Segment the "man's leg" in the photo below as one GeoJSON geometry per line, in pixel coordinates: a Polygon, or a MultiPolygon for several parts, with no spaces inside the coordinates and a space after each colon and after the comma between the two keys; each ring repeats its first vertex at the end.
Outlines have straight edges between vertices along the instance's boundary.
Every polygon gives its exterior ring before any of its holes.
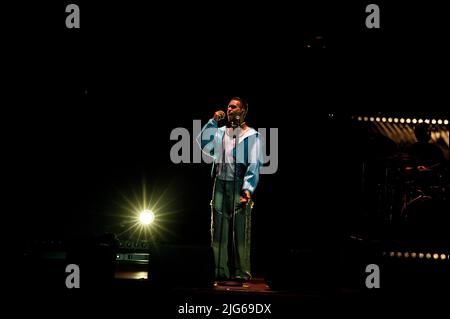
{"type": "Polygon", "coordinates": [[[236,278],[247,279],[251,279],[250,251],[251,247],[250,245],[251,227],[251,210],[253,205],[250,201],[246,207],[240,205],[236,210],[235,221],[235,241],[236,245],[235,264],[235,270],[236,268],[235,276],[236,278]]]}
{"type": "Polygon", "coordinates": [[[216,179],[213,194],[213,199],[211,205],[212,209],[211,226],[212,247],[213,249],[215,261],[215,275],[216,279],[228,279],[230,276],[229,269],[227,264],[228,260],[228,252],[227,247],[228,239],[229,221],[224,212],[224,183],[216,179]]]}

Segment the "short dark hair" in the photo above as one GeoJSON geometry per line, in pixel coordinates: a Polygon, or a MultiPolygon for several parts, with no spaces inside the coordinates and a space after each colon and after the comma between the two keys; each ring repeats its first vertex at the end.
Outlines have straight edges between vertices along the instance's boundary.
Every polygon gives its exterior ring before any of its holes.
{"type": "Polygon", "coordinates": [[[236,100],[240,102],[241,106],[245,111],[245,116],[247,115],[248,111],[248,105],[247,101],[242,98],[238,97],[233,97],[229,100],[231,101],[232,100],[236,100]]]}

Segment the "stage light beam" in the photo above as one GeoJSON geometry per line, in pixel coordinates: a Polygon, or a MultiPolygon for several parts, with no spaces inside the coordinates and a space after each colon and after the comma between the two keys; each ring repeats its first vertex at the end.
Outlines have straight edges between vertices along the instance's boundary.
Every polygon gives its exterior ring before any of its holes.
{"type": "Polygon", "coordinates": [[[154,222],[155,216],[153,212],[149,210],[146,209],[141,212],[139,216],[139,221],[140,219],[141,224],[148,225],[154,222]]]}

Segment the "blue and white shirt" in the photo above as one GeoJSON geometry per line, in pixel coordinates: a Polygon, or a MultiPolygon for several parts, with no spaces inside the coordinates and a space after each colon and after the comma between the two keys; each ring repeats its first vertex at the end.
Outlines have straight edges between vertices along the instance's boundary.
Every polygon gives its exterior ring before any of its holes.
{"type": "Polygon", "coordinates": [[[253,194],[259,181],[260,168],[263,163],[262,140],[262,136],[254,129],[249,127],[245,130],[240,129],[236,130],[238,133],[236,139],[238,146],[234,147],[235,138],[233,136],[233,130],[224,126],[219,128],[215,119],[210,119],[202,129],[197,140],[203,152],[213,158],[213,163],[212,174],[216,174],[217,178],[223,180],[232,181],[235,173],[234,161],[236,158],[237,170],[236,175],[243,180],[242,190],[247,190],[253,194]]]}

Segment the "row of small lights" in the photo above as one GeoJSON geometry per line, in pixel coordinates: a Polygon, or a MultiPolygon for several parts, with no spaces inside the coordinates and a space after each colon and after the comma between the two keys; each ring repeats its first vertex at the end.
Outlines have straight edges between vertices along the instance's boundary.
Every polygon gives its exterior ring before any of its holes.
{"type": "Polygon", "coordinates": [[[427,259],[432,259],[432,258],[436,260],[440,259],[443,260],[448,260],[450,259],[450,255],[434,253],[434,254],[429,253],[403,252],[396,252],[392,251],[388,252],[385,251],[382,253],[384,257],[385,256],[403,258],[409,258],[416,259],[414,258],[422,259],[426,258],[427,259]]]}
{"type": "Polygon", "coordinates": [[[362,117],[360,116],[356,118],[359,121],[369,122],[368,121],[372,122],[377,121],[375,122],[404,123],[412,123],[414,124],[419,123],[434,124],[443,125],[441,124],[448,125],[448,122],[449,123],[447,119],[444,120],[440,119],[424,119],[426,120],[413,118],[414,119],[406,118],[394,118],[388,117],[390,118],[382,117],[362,117]]]}

